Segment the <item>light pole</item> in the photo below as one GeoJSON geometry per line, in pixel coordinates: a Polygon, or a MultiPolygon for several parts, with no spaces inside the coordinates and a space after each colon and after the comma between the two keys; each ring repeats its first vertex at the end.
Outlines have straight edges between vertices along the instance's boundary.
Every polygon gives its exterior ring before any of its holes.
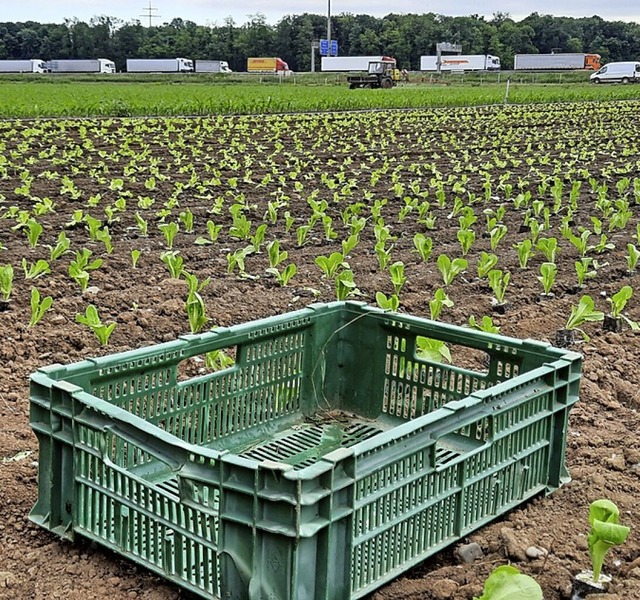
{"type": "Polygon", "coordinates": [[[327,35],[328,49],[328,53],[327,51],[328,56],[331,56],[331,0],[328,0],[327,24],[327,35]]]}

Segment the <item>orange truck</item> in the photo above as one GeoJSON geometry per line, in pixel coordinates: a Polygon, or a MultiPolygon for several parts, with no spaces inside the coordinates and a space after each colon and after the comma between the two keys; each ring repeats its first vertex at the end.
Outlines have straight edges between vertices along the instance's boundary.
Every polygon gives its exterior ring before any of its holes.
{"type": "Polygon", "coordinates": [[[252,57],[247,59],[247,71],[250,73],[285,73],[289,71],[288,64],[280,58],[274,57],[262,58],[264,57],[252,57]]]}

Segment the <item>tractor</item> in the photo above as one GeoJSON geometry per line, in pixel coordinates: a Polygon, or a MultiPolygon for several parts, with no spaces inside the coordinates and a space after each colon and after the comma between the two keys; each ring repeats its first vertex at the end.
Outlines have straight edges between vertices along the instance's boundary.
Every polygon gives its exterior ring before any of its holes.
{"type": "Polygon", "coordinates": [[[368,63],[368,70],[366,74],[358,75],[351,75],[347,77],[350,89],[361,88],[378,88],[389,89],[396,85],[400,78],[400,73],[396,66],[396,62],[393,58],[388,60],[374,61],[368,63]]]}

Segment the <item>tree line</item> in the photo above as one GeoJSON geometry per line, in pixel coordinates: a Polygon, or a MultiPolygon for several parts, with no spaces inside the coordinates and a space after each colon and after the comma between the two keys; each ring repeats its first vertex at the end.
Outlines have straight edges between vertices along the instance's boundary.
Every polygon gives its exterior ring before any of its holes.
{"type": "MultiPolygon", "coordinates": [[[[158,26],[145,27],[138,21],[126,22],[107,16],[96,16],[88,22],[68,18],[62,24],[45,24],[34,22],[0,23],[0,59],[109,58],[115,61],[118,70],[124,70],[126,58],[185,57],[195,59],[226,59],[234,71],[245,70],[247,56],[278,56],[285,60],[293,71],[311,71],[311,42],[326,37],[327,16],[305,13],[300,15],[289,15],[272,25],[260,14],[250,15],[247,22],[238,25],[230,16],[220,24],[200,25],[188,20],[176,19],[158,26]]],[[[344,13],[332,17],[332,38],[338,41],[340,55],[390,55],[396,58],[401,69],[418,70],[421,55],[434,54],[436,42],[444,41],[461,44],[465,54],[492,54],[501,57],[503,68],[512,68],[514,53],[587,52],[601,54],[603,62],[640,59],[640,23],[607,21],[597,16],[585,18],[556,17],[534,13],[517,22],[506,13],[496,13],[489,20],[482,16],[449,17],[432,13],[420,14],[390,14],[382,18],[344,13]]],[[[315,50],[316,70],[319,65],[319,55],[315,50]]]]}

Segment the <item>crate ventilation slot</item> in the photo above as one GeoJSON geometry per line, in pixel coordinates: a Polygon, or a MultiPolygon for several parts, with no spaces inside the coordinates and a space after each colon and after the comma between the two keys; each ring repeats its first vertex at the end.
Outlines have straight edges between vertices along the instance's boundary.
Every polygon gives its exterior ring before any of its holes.
{"type": "Polygon", "coordinates": [[[367,423],[338,424],[328,423],[319,425],[301,426],[301,428],[276,439],[252,448],[241,453],[242,456],[258,461],[268,460],[287,463],[297,468],[303,468],[311,465],[318,461],[322,456],[340,447],[350,447],[381,432],[379,428],[367,423]]]}

